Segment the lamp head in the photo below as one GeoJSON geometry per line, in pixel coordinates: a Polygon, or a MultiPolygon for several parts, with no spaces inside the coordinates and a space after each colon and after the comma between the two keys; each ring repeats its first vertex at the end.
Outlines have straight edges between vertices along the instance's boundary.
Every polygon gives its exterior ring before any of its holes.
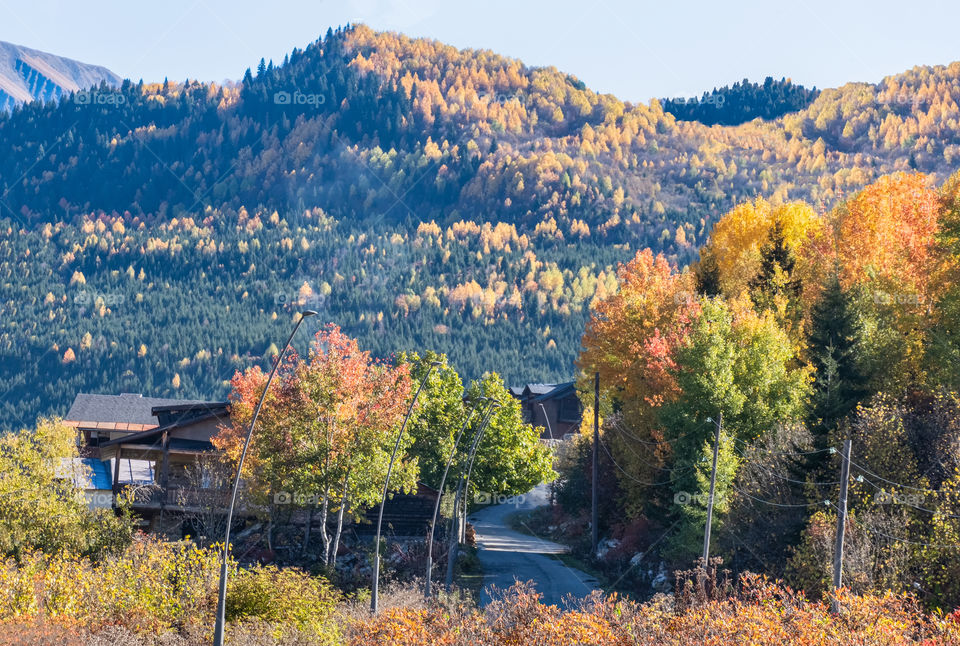
{"type": "Polygon", "coordinates": [[[305,318],[318,315],[317,314],[317,312],[312,310],[305,310],[301,312],[301,318],[305,318]]]}

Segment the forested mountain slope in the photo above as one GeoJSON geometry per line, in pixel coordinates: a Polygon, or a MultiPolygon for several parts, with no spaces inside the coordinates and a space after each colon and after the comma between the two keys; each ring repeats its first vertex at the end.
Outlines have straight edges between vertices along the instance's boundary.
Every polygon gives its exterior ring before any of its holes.
{"type": "Polygon", "coordinates": [[[886,172],[913,167],[943,177],[957,165],[960,65],[914,69],[875,85],[853,84],[823,92],[806,108],[776,120],[717,127],[675,119],[656,102],[638,106],[589,91],[581,81],[551,68],[532,68],[490,52],[466,50],[358,26],[331,33],[278,65],[264,63],[236,88],[190,83],[102,85],[97,102],[62,101],[22,106],[0,118],[0,379],[10,389],[0,402],[0,427],[28,424],[37,413],[64,411],[78,390],[213,397],[222,395],[233,370],[263,359],[282,340],[298,301],[323,304],[321,313],[380,354],[420,346],[446,351],[469,378],[495,368],[512,383],[570,377],[589,307],[597,290],[614,290],[614,265],[647,245],[684,264],[708,235],[713,219],[737,202],[763,195],[775,201],[798,197],[825,206],[886,172]]]}

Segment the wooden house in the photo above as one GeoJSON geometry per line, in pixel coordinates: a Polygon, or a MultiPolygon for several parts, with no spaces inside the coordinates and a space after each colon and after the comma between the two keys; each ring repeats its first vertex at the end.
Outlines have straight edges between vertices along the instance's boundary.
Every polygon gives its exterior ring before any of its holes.
{"type": "Polygon", "coordinates": [[[197,482],[194,468],[200,456],[215,450],[211,440],[218,433],[220,426],[229,423],[228,402],[162,399],[133,394],[109,395],[78,394],[63,423],[77,429],[80,452],[85,460],[99,460],[109,475],[110,490],[115,496],[125,490],[131,490],[134,510],[150,522],[164,511],[186,511],[194,505],[189,502],[202,496],[203,482],[197,482]]]}
{"type": "Polygon", "coordinates": [[[559,384],[542,384],[536,383],[518,387],[510,387],[510,393],[520,401],[526,422],[543,428],[541,439],[547,441],[562,440],[567,436],[578,431],[582,416],[582,409],[573,381],[559,384]]]}

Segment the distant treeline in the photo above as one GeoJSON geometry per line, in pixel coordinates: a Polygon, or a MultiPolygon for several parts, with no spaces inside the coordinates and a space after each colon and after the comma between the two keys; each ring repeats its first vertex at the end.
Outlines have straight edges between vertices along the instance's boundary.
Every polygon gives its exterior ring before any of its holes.
{"type": "Polygon", "coordinates": [[[698,121],[707,125],[737,125],[757,118],[774,119],[788,113],[805,109],[821,94],[816,88],[807,89],[784,78],[778,81],[768,76],[762,84],[750,82],[748,79],[704,93],[702,97],[662,99],[663,110],[673,115],[678,119],[689,121],[698,121]]]}

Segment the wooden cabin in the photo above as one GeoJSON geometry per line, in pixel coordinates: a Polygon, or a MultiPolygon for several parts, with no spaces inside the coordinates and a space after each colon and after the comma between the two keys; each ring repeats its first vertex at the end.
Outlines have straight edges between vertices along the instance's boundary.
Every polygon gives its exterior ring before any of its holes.
{"type": "Polygon", "coordinates": [[[573,381],[559,384],[528,384],[524,386],[510,388],[510,393],[520,401],[525,421],[530,424],[544,428],[540,440],[549,441],[558,441],[578,431],[582,417],[582,409],[573,381]]]}
{"type": "Polygon", "coordinates": [[[125,490],[132,492],[133,510],[149,521],[166,511],[179,512],[190,510],[203,493],[203,483],[197,481],[193,467],[202,455],[216,450],[211,441],[222,425],[229,424],[228,402],[150,398],[137,394],[101,395],[79,393],[63,423],[76,429],[82,459],[99,461],[108,474],[110,487],[114,496],[125,490]]]}

